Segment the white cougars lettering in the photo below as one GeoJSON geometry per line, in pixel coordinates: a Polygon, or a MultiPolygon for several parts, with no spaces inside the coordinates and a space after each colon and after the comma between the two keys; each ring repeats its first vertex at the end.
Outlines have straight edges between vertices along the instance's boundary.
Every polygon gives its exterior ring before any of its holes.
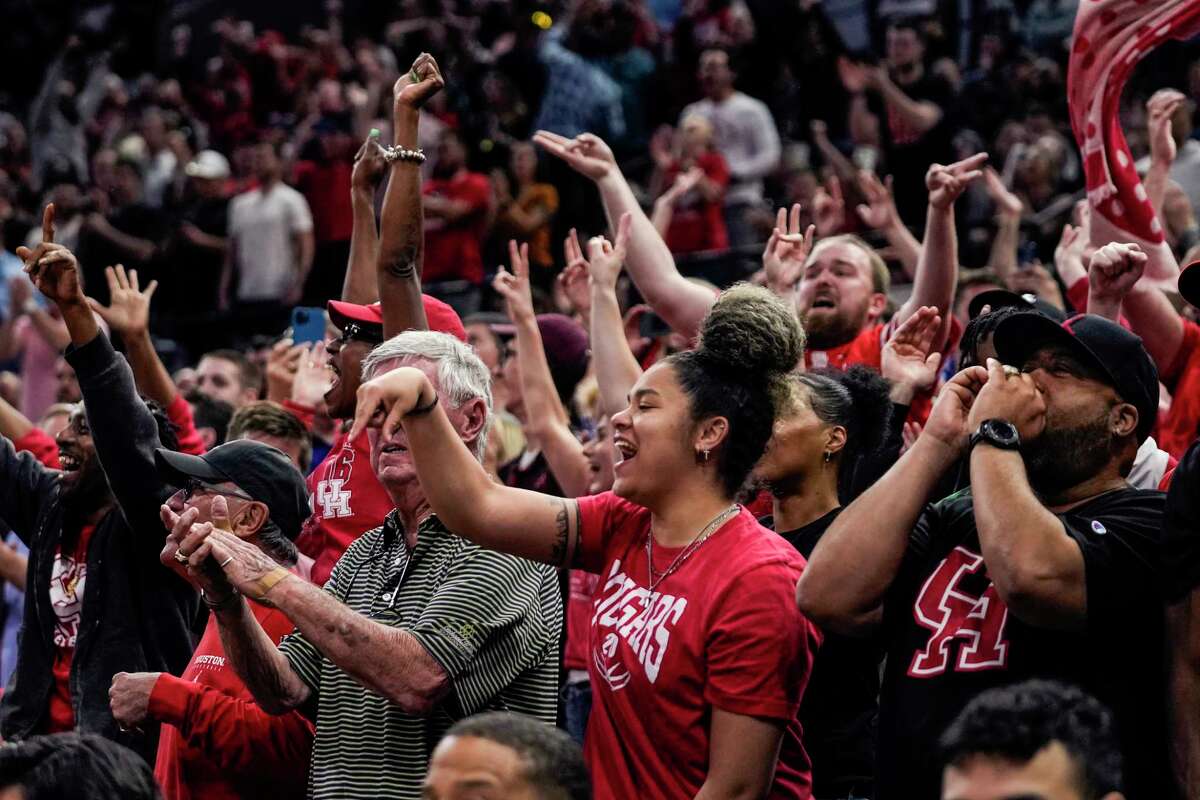
{"type": "Polygon", "coordinates": [[[616,691],[628,684],[630,677],[628,666],[633,660],[640,664],[649,683],[655,683],[669,644],[671,632],[686,609],[688,599],[659,593],[652,594],[621,572],[621,562],[616,559],[603,586],[599,588],[592,624],[599,627],[593,658],[598,670],[612,690],[616,691]],[[623,639],[626,648],[619,646],[623,639]]]}

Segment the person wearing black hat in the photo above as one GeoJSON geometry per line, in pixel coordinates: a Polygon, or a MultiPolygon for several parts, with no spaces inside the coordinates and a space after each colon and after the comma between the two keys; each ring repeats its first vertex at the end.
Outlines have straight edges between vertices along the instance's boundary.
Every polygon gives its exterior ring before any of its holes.
{"type": "MultiPolygon", "coordinates": [[[[149,720],[164,723],[154,772],[168,799],[193,797],[262,796],[271,791],[282,797],[303,797],[314,726],[298,711],[276,717],[262,710],[228,662],[215,617],[211,612],[202,638],[181,676],[158,672],[116,673],[108,693],[115,718],[132,729],[149,720]]],[[[184,487],[169,498],[162,516],[170,528],[202,522],[229,530],[305,580],[312,560],[300,562],[293,542],[309,509],[304,478],[285,454],[270,445],[246,439],[223,444],[200,457],[158,449],[154,455],[160,473],[169,484],[184,487]]],[[[290,620],[280,610],[253,602],[250,611],[276,644],[294,628],[290,620]]],[[[172,537],[161,554],[162,563],[188,578],[186,554],[172,537]]],[[[237,599],[232,594],[215,597],[201,594],[214,613],[237,599]]]]}
{"type": "Polygon", "coordinates": [[[967,701],[987,689],[1031,678],[1059,679],[1080,685],[1114,708],[1127,765],[1130,797],[1176,798],[1170,772],[1162,682],[1165,647],[1158,564],[1163,493],[1131,488],[1126,481],[1139,446],[1155,422],[1158,393],[1157,369],[1137,336],[1112,322],[1083,314],[1060,324],[1038,314],[1017,314],[1002,321],[994,335],[997,358],[962,371],[946,384],[920,437],[889,473],[841,513],[817,546],[797,587],[797,603],[818,623],[844,633],[882,628],[889,647],[881,699],[877,799],[937,796],[940,774],[934,757],[936,738],[967,701]],[[926,507],[930,492],[944,472],[966,455],[970,464],[970,488],[926,507]]]}

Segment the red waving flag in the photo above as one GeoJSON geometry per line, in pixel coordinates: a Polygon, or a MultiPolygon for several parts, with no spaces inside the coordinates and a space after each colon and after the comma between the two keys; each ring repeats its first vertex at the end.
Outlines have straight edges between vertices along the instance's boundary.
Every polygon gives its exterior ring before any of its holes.
{"type": "Polygon", "coordinates": [[[1200,32],[1200,0],[1081,0],[1075,23],[1068,77],[1069,110],[1074,134],[1083,155],[1088,197],[1091,208],[1090,238],[1097,247],[1112,241],[1138,242],[1149,255],[1145,279],[1174,290],[1179,268],[1165,241],[1164,232],[1138,175],[1118,118],[1121,92],[1134,67],[1146,54],[1168,39],[1188,39],[1200,32]]]}

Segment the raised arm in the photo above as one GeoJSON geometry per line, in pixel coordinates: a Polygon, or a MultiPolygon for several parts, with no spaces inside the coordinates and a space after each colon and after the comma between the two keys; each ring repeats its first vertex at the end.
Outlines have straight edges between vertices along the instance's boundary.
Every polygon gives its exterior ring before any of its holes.
{"type": "Polygon", "coordinates": [[[1120,312],[1124,313],[1135,333],[1141,336],[1148,352],[1155,361],[1160,371],[1164,373],[1173,365],[1184,338],[1184,323],[1172,304],[1160,290],[1138,282],[1149,258],[1137,244],[1111,243],[1100,248],[1093,254],[1089,268],[1089,284],[1088,313],[1094,313],[1117,322],[1120,312]]]}
{"type": "Polygon", "coordinates": [[[352,229],[348,264],[341,295],[343,301],[363,305],[369,305],[379,300],[379,287],[376,273],[379,249],[379,239],[375,211],[375,197],[378,186],[387,167],[382,148],[378,141],[379,130],[373,129],[356,154],[351,179],[352,229]]]}
{"type": "Polygon", "coordinates": [[[529,438],[537,443],[546,457],[550,470],[567,496],[574,497],[586,494],[590,478],[589,465],[580,442],[569,428],[569,417],[559,397],[547,359],[534,311],[529,278],[528,245],[509,241],[511,274],[501,267],[492,286],[505,299],[507,314],[516,327],[517,355],[521,375],[522,393],[528,416],[525,428],[529,438]]]}
{"type": "Polygon", "coordinates": [[[360,386],[356,415],[350,434],[351,438],[361,433],[378,413],[384,421],[380,435],[387,437],[402,424],[429,504],[448,529],[488,549],[505,552],[560,567],[573,565],[580,537],[579,511],[577,502],[504,486],[493,481],[456,433],[438,402],[435,406],[436,393],[424,373],[412,368],[399,368],[360,386]]]}
{"type": "Polygon", "coordinates": [[[611,151],[603,141],[591,134],[584,134],[572,140],[543,130],[534,135],[534,142],[551,154],[563,160],[576,171],[596,182],[610,226],[613,230],[621,216],[628,213],[632,221],[626,267],[635,285],[648,303],[676,331],[690,338],[696,336],[701,321],[716,300],[712,293],[688,281],[680,274],[668,247],[644,212],[617,165],[611,151]]]}
{"type": "MultiPolygon", "coordinates": [[[[983,559],[997,592],[1012,614],[1030,625],[1080,631],[1086,622],[1087,595],[1083,554],[1078,544],[1065,534],[1063,522],[1046,507],[1031,487],[1020,452],[984,445],[975,447],[969,456],[974,512],[983,559]]],[[[988,381],[980,391],[970,412],[968,429],[975,430],[986,419],[1005,419],[1017,426],[1022,441],[1032,441],[1045,427],[1045,404],[1031,374],[1008,375],[998,360],[988,359],[988,381]]]]}
{"type": "Polygon", "coordinates": [[[922,306],[934,306],[943,320],[943,327],[948,326],[957,282],[958,268],[957,236],[955,229],[954,203],[970,183],[983,175],[981,168],[988,157],[986,153],[981,153],[947,166],[933,164],[926,176],[929,199],[925,236],[910,298],[897,313],[896,321],[901,322],[922,306]]]}
{"type": "Polygon", "coordinates": [[[697,186],[703,176],[703,171],[698,167],[694,167],[689,170],[677,175],[671,186],[666,188],[654,203],[651,216],[652,225],[661,237],[665,240],[668,231],[673,217],[675,206],[683,196],[697,186]]]}
{"type": "MultiPolygon", "coordinates": [[[[381,229],[377,271],[379,294],[383,309],[385,339],[407,330],[424,330],[428,328],[421,295],[421,277],[423,246],[423,214],[420,163],[410,160],[398,159],[391,162],[389,179],[381,214],[381,229]]],[[[410,71],[397,80],[394,89],[393,112],[394,146],[406,150],[418,150],[418,125],[421,106],[442,88],[444,81],[433,57],[424,52],[415,61],[410,71]]]]}
{"type": "Polygon", "coordinates": [[[968,414],[976,395],[987,379],[986,369],[971,366],[948,381],[934,406],[925,428],[914,444],[879,481],[846,507],[819,542],[797,586],[797,602],[801,610],[821,627],[849,634],[872,629],[881,621],[884,597],[896,577],[909,542],[910,535],[928,499],[943,474],[955,464],[966,450],[968,414]]]}
{"type": "Polygon", "coordinates": [[[989,258],[989,265],[1005,285],[1010,278],[1019,268],[1018,257],[1021,218],[1023,210],[1022,201],[1005,186],[999,173],[990,166],[984,169],[984,185],[995,207],[997,230],[993,242],[989,258]]]}
{"type": "Polygon", "coordinates": [[[59,306],[73,342],[66,356],[77,374],[98,456],[112,490],[131,528],[158,549],[159,539],[151,534],[158,526],[158,508],[168,489],[155,467],[154,450],[161,445],[157,423],[147,406],[138,397],[131,370],[102,333],[80,285],[78,265],[73,254],[61,245],[43,242],[44,255],[29,260],[27,267],[36,287],[59,306]]]}
{"type": "Polygon", "coordinates": [[[1183,94],[1173,89],[1160,89],[1147,101],[1146,108],[1148,115],[1148,135],[1150,146],[1150,164],[1144,183],[1148,198],[1157,214],[1162,216],[1163,212],[1168,175],[1177,154],[1177,146],[1172,134],[1172,117],[1186,98],[1183,94]]]}
{"type": "Polygon", "coordinates": [[[616,247],[606,249],[607,242],[590,241],[591,258],[587,263],[591,299],[591,337],[592,361],[600,394],[602,413],[611,416],[626,408],[631,389],[643,372],[629,346],[616,293],[616,285],[626,251],[629,215],[622,215],[618,228],[618,239],[616,247]],[[626,235],[622,242],[622,230],[626,235]]]}
{"type": "Polygon", "coordinates": [[[922,250],[921,244],[903,223],[896,207],[891,175],[882,182],[872,171],[860,170],[857,174],[857,184],[867,203],[858,205],[856,211],[863,223],[882,233],[894,252],[909,280],[914,279],[922,250]]]}

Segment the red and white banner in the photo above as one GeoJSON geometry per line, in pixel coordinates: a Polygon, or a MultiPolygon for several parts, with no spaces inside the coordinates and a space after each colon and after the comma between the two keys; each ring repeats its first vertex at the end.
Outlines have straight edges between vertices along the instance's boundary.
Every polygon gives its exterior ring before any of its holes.
{"type": "Polygon", "coordinates": [[[1080,0],[1075,24],[1068,76],[1068,98],[1072,127],[1083,157],[1088,197],[1091,208],[1090,240],[1097,246],[1113,241],[1137,242],[1150,255],[1144,279],[1174,291],[1179,267],[1164,238],[1164,232],[1137,173],[1119,121],[1120,95],[1135,65],[1149,52],[1168,39],[1188,39],[1200,32],[1200,0],[1080,0]]]}

